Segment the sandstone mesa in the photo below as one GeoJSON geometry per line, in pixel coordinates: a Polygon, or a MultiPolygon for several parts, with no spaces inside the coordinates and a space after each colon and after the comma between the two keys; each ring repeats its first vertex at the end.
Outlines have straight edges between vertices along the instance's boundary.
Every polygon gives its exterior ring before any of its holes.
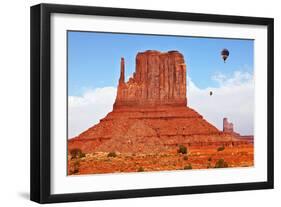
{"type": "Polygon", "coordinates": [[[125,60],[121,57],[120,75],[116,99],[112,111],[97,124],[75,137],[68,141],[68,150],[79,148],[85,153],[102,152],[135,153],[158,153],[167,151],[173,151],[179,144],[187,146],[205,146],[212,145],[216,146],[225,145],[246,144],[253,141],[253,136],[246,137],[249,139],[241,139],[241,136],[233,131],[233,125],[224,118],[224,130],[220,131],[206,120],[197,112],[188,106],[188,101],[186,95],[186,64],[183,55],[177,51],[161,52],[153,50],[146,50],[148,51],[138,53],[136,57],[136,69],[131,78],[125,83],[125,60]]]}

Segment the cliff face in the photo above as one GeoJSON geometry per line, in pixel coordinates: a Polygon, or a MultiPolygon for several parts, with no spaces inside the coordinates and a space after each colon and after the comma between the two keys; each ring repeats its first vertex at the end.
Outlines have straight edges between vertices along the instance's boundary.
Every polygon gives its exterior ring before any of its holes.
{"type": "Polygon", "coordinates": [[[133,107],[141,106],[142,107],[149,107],[166,105],[179,106],[187,106],[186,91],[186,67],[183,56],[182,54],[176,51],[171,51],[164,53],[152,50],[149,50],[136,55],[136,71],[127,83],[124,79],[125,67],[125,63],[123,57],[121,60],[121,65],[117,96],[115,101],[114,108],[119,108],[132,106],[133,107]]]}

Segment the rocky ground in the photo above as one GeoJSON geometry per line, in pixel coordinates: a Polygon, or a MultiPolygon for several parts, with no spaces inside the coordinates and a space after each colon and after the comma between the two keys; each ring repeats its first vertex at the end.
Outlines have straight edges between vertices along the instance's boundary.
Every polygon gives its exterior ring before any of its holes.
{"type": "Polygon", "coordinates": [[[103,152],[97,152],[84,154],[74,157],[70,155],[68,157],[68,175],[91,174],[110,173],[133,172],[161,171],[170,170],[182,170],[215,168],[246,167],[254,166],[253,144],[246,144],[238,146],[228,146],[224,147],[212,146],[194,146],[187,148],[187,153],[185,154],[180,152],[176,149],[163,153],[151,153],[147,154],[137,153],[123,153],[113,152],[109,153],[103,152]]]}

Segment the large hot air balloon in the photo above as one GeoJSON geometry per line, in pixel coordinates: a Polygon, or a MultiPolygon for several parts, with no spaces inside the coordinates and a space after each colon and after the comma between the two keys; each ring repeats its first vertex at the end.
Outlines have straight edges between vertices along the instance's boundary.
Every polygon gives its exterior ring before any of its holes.
{"type": "Polygon", "coordinates": [[[227,49],[223,49],[221,52],[221,55],[224,61],[225,62],[229,55],[229,51],[227,49]]]}

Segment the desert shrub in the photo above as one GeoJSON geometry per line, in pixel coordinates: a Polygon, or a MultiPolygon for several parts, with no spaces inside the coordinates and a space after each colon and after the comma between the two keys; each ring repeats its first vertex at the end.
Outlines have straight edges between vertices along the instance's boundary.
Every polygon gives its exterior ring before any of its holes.
{"type": "Polygon", "coordinates": [[[143,167],[139,167],[137,171],[140,172],[144,172],[144,168],[143,167]]]}
{"type": "Polygon", "coordinates": [[[186,154],[183,158],[184,160],[188,160],[188,156],[186,154]]]}
{"type": "Polygon", "coordinates": [[[227,168],[228,167],[228,163],[223,160],[225,159],[221,159],[217,160],[217,161],[215,165],[215,168],[227,168]]]}
{"type": "Polygon", "coordinates": [[[79,161],[75,161],[74,166],[74,173],[78,173],[79,172],[80,162],[79,161]]]}
{"type": "Polygon", "coordinates": [[[69,173],[70,175],[79,173],[80,162],[77,160],[76,161],[72,163],[70,168],[69,173]]]}
{"type": "Polygon", "coordinates": [[[86,156],[86,154],[82,152],[83,153],[81,153],[79,158],[82,158],[86,156]]]}
{"type": "Polygon", "coordinates": [[[72,159],[75,158],[80,158],[85,157],[85,153],[83,153],[81,149],[77,148],[72,149],[70,150],[70,154],[72,159]]]}
{"type": "Polygon", "coordinates": [[[114,152],[109,152],[107,156],[108,157],[117,157],[117,154],[114,152]]]}
{"type": "Polygon", "coordinates": [[[184,170],[187,170],[192,169],[192,165],[189,163],[188,165],[184,166],[184,170]]]}
{"type": "Polygon", "coordinates": [[[223,146],[221,146],[217,148],[218,153],[220,151],[222,151],[226,148],[223,146]]]}
{"type": "Polygon", "coordinates": [[[183,154],[187,154],[187,148],[183,145],[179,145],[178,152],[179,153],[183,154]]]}

